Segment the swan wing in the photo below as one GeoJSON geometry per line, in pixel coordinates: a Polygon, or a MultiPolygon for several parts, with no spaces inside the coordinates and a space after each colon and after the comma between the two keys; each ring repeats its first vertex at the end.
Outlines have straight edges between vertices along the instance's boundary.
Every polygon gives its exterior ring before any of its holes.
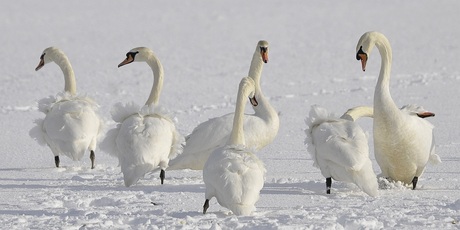
{"type": "Polygon", "coordinates": [[[314,143],[316,150],[316,161],[319,157],[324,161],[329,161],[346,169],[349,170],[359,171],[368,157],[368,150],[367,138],[364,132],[356,125],[352,122],[348,121],[335,121],[331,122],[325,122],[315,127],[312,134],[314,143]]]}
{"type": "MultiPolygon", "coordinates": [[[[213,151],[220,147],[225,146],[229,140],[233,124],[234,112],[220,117],[214,118],[200,124],[193,130],[191,134],[186,137],[186,141],[182,153],[172,160],[170,161],[169,170],[185,169],[202,170],[206,161],[213,151]]],[[[245,114],[244,119],[244,134],[246,145],[247,146],[252,149],[258,150],[267,145],[271,140],[261,137],[268,127],[262,119],[253,115],[245,114]]]]}
{"type": "Polygon", "coordinates": [[[185,145],[182,153],[172,160],[170,162],[168,169],[172,170],[189,168],[195,170],[202,170],[208,158],[214,150],[225,145],[229,139],[232,127],[233,119],[233,113],[223,116],[211,119],[198,125],[186,139],[185,145]]]}

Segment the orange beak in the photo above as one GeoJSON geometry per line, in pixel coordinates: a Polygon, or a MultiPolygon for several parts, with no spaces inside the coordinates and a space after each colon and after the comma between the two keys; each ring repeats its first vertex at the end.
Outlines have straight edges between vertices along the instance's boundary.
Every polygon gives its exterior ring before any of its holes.
{"type": "Polygon", "coordinates": [[[259,104],[258,103],[255,96],[253,97],[249,97],[250,103],[253,104],[251,105],[255,107],[259,104]]]}
{"type": "Polygon", "coordinates": [[[268,52],[264,51],[261,51],[261,56],[264,63],[267,63],[268,61],[268,52]]]}
{"type": "Polygon", "coordinates": [[[44,60],[45,59],[41,58],[39,63],[37,67],[36,66],[35,71],[37,71],[43,67],[45,63],[44,64],[44,60]]]}
{"type": "Polygon", "coordinates": [[[367,55],[365,54],[358,54],[359,58],[361,61],[362,66],[362,70],[365,71],[366,67],[367,59],[367,55]]]}
{"type": "Polygon", "coordinates": [[[134,59],[132,55],[127,55],[127,58],[118,65],[118,68],[122,66],[130,63],[134,61],[134,59]]]}
{"type": "Polygon", "coordinates": [[[425,111],[427,112],[421,112],[417,113],[417,116],[421,118],[431,117],[435,116],[435,114],[431,112],[425,111]]]}

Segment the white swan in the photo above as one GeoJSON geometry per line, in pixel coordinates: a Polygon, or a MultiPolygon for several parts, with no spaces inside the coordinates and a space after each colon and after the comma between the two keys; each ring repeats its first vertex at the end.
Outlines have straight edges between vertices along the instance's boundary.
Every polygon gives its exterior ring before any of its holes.
{"type": "Polygon", "coordinates": [[[47,63],[54,62],[60,67],[63,72],[65,81],[64,93],[58,93],[56,97],[45,98],[39,101],[39,110],[46,115],[44,119],[38,119],[35,123],[38,125],[32,129],[29,134],[33,138],[37,140],[39,144],[48,145],[52,151],[55,157],[55,164],[58,168],[60,163],[59,155],[63,154],[74,160],[80,160],[86,150],[90,150],[91,168],[95,167],[95,151],[98,138],[101,128],[101,122],[99,117],[96,113],[98,106],[90,97],[76,95],[76,83],[74,73],[70,63],[63,51],[55,47],[49,47],[44,50],[40,58],[40,61],[35,70],[37,71],[43,67],[47,63]]]}
{"type": "MultiPolygon", "coordinates": [[[[246,146],[257,151],[261,149],[273,141],[278,132],[279,126],[279,118],[277,113],[263,94],[260,85],[260,80],[263,64],[268,62],[268,42],[262,40],[258,42],[252,59],[248,76],[254,80],[255,84],[255,99],[258,103],[257,107],[253,107],[255,113],[250,115],[248,114],[244,116],[244,133],[246,146]]],[[[198,125],[186,139],[186,144],[184,148],[183,153],[171,161],[168,170],[187,169],[202,170],[207,159],[214,150],[225,145],[229,138],[234,114],[232,113],[219,117],[213,118],[198,125]]]]}
{"type": "MultiPolygon", "coordinates": [[[[207,160],[203,170],[203,179],[206,186],[205,201],[203,208],[203,214],[205,214],[209,206],[209,200],[215,196],[220,205],[229,209],[236,215],[250,215],[255,208],[255,204],[259,198],[259,193],[263,186],[265,170],[263,163],[256,156],[245,144],[245,137],[244,110],[246,102],[246,98],[254,93],[255,87],[254,82],[251,78],[247,77],[241,80],[239,87],[233,124],[231,132],[230,138],[226,145],[215,150],[207,160]]],[[[251,100],[253,107],[257,105],[255,101],[251,100]]]]}
{"type": "Polygon", "coordinates": [[[375,45],[378,49],[382,59],[380,72],[374,95],[374,146],[376,159],[382,171],[382,176],[409,184],[415,189],[418,179],[422,174],[428,161],[435,163],[440,163],[439,155],[435,154],[435,145],[433,133],[433,125],[421,117],[429,116],[434,114],[428,112],[419,117],[411,115],[410,109],[398,109],[390,94],[389,86],[392,56],[392,52],[389,42],[385,36],[378,32],[366,32],[361,37],[356,47],[357,53],[356,58],[362,62],[362,70],[365,71],[367,59],[375,45]]]}
{"type": "Polygon", "coordinates": [[[308,151],[311,155],[315,166],[319,168],[322,174],[326,179],[327,194],[330,194],[332,179],[339,181],[351,182],[355,184],[367,194],[374,197],[378,195],[378,187],[377,178],[373,170],[371,161],[369,157],[369,149],[367,136],[358,124],[353,121],[363,116],[372,117],[373,112],[371,107],[357,107],[350,109],[340,118],[328,113],[327,110],[317,105],[313,105],[306,120],[307,128],[305,131],[307,136],[306,141],[308,151]]]}
{"type": "Polygon", "coordinates": [[[154,81],[148,100],[142,108],[133,103],[123,105],[120,103],[115,104],[112,113],[113,120],[118,123],[116,128],[110,130],[101,145],[101,149],[118,157],[124,177],[125,186],[129,187],[136,182],[147,173],[159,167],[161,170],[160,177],[162,185],[165,177],[164,169],[168,166],[168,161],[180,151],[180,145],[183,138],[177,131],[173,119],[169,116],[164,108],[157,106],[162,88],[163,84],[163,66],[151,50],[145,47],[139,47],[133,49],[126,54],[126,59],[117,66],[119,67],[134,62],[146,62],[153,71],[154,81]]]}

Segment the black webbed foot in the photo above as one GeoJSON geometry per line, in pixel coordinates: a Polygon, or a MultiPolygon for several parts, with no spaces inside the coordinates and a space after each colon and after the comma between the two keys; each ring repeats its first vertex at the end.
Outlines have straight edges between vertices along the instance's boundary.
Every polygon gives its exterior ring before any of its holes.
{"type": "Polygon", "coordinates": [[[206,212],[209,207],[209,199],[206,199],[204,204],[203,207],[203,214],[206,214],[206,212]]]}
{"type": "Polygon", "coordinates": [[[326,193],[329,194],[330,194],[331,186],[332,182],[332,178],[331,177],[327,177],[329,178],[326,178],[326,193]]]}
{"type": "Polygon", "coordinates": [[[57,168],[59,168],[60,160],[59,156],[55,156],[54,160],[55,158],[55,164],[57,168]]]}
{"type": "Polygon", "coordinates": [[[415,190],[417,182],[418,182],[418,177],[415,176],[412,181],[413,189],[414,190],[415,190]]]}
{"type": "Polygon", "coordinates": [[[160,174],[161,184],[165,183],[164,182],[165,176],[165,170],[161,169],[160,174]]]}
{"type": "Polygon", "coordinates": [[[90,153],[91,165],[91,169],[94,169],[95,167],[95,154],[93,150],[91,150],[90,153]]]}

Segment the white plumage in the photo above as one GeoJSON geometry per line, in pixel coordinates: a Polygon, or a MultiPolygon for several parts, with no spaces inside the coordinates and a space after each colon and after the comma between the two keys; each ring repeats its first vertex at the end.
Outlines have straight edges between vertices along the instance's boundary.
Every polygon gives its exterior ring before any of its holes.
{"type": "Polygon", "coordinates": [[[340,118],[328,113],[325,109],[317,105],[313,105],[306,120],[307,127],[306,132],[307,137],[306,142],[308,151],[311,155],[315,166],[319,168],[322,174],[326,179],[327,193],[330,194],[331,178],[338,181],[350,182],[355,184],[367,194],[374,197],[378,195],[378,187],[377,178],[373,170],[371,161],[369,158],[369,149],[367,136],[358,124],[354,122],[357,118],[364,116],[372,117],[372,108],[368,107],[357,107],[349,110],[340,118]]]}
{"type": "MultiPolygon", "coordinates": [[[[261,149],[273,141],[278,132],[279,126],[279,121],[278,114],[263,95],[260,85],[260,78],[264,63],[268,62],[268,42],[264,41],[259,41],[254,52],[249,72],[249,77],[253,79],[255,83],[255,99],[258,103],[258,107],[253,107],[255,113],[244,115],[244,134],[246,146],[257,151],[261,149]]],[[[207,159],[214,150],[225,145],[230,135],[232,128],[232,122],[234,118],[234,112],[220,117],[213,118],[200,124],[193,130],[191,134],[186,137],[186,144],[184,148],[183,153],[171,161],[168,170],[185,169],[202,170],[207,159]]]]}
{"type": "MultiPolygon", "coordinates": [[[[207,160],[203,170],[203,179],[206,185],[205,202],[202,213],[206,213],[209,206],[209,200],[215,196],[220,205],[229,209],[236,215],[250,215],[255,209],[255,204],[259,198],[259,193],[263,186],[264,182],[265,169],[263,164],[250,149],[245,146],[244,128],[246,128],[243,123],[246,98],[254,92],[254,81],[250,78],[243,78],[240,84],[232,130],[230,137],[226,145],[215,150],[207,160]]],[[[256,101],[251,100],[253,104],[256,101]]]]}
{"type": "Polygon", "coordinates": [[[439,156],[435,154],[435,147],[433,129],[433,125],[421,118],[434,115],[433,113],[425,112],[421,113],[412,111],[416,110],[415,106],[399,109],[394,102],[390,93],[389,86],[392,56],[392,51],[389,42],[385,36],[378,32],[366,32],[361,37],[356,47],[357,53],[357,59],[361,61],[364,72],[369,55],[375,45],[378,49],[382,59],[380,72],[374,95],[374,146],[376,159],[382,171],[382,176],[409,184],[416,188],[417,180],[422,174],[429,160],[434,163],[440,162],[439,156]]]}
{"type": "Polygon", "coordinates": [[[118,66],[120,67],[135,61],[141,62],[142,61],[147,62],[153,71],[154,77],[154,83],[149,97],[145,106],[141,107],[133,103],[129,103],[125,105],[119,103],[115,104],[112,110],[112,118],[117,123],[117,127],[109,131],[101,146],[103,150],[117,156],[123,173],[125,186],[130,186],[136,182],[147,173],[159,167],[161,170],[160,176],[162,185],[164,180],[164,171],[167,167],[170,159],[180,152],[180,147],[183,137],[177,132],[174,121],[165,109],[157,105],[163,84],[163,68],[160,62],[149,48],[140,47],[131,50],[127,54],[127,58],[118,66]]]}
{"type": "Polygon", "coordinates": [[[29,133],[31,137],[37,140],[39,144],[48,145],[52,151],[55,157],[55,164],[58,168],[60,163],[59,155],[63,154],[74,160],[81,160],[86,150],[90,150],[90,156],[92,164],[91,168],[95,167],[95,151],[101,127],[101,122],[97,112],[98,106],[93,100],[86,96],[80,96],[76,95],[76,85],[74,73],[70,63],[66,55],[60,49],[53,47],[49,47],[43,51],[38,65],[36,71],[40,70],[46,63],[54,62],[60,67],[63,72],[65,80],[65,85],[64,92],[58,93],[55,97],[51,96],[40,100],[38,104],[39,110],[45,114],[45,118],[36,120],[36,126],[29,133]]]}

